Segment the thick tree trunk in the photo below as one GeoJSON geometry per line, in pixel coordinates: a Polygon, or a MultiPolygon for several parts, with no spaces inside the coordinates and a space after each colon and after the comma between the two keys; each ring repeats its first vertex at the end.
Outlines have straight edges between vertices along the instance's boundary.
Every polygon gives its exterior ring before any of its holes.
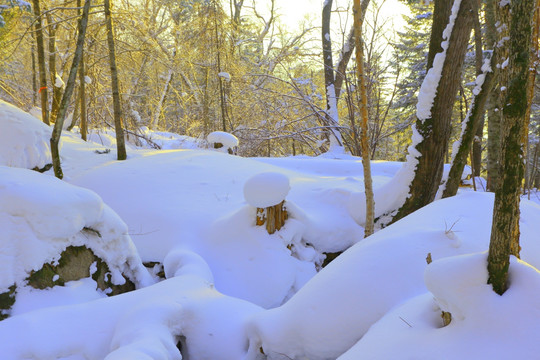
{"type": "Polygon", "coordinates": [[[502,134],[503,138],[501,163],[503,169],[501,186],[496,190],[488,260],[488,283],[492,284],[494,291],[501,295],[506,292],[510,254],[519,257],[519,208],[521,188],[524,172],[523,154],[524,148],[523,134],[527,125],[526,115],[527,111],[527,85],[530,72],[529,67],[531,36],[532,32],[531,21],[536,1],[513,1],[511,7],[511,18],[509,36],[510,40],[508,66],[508,75],[511,80],[508,85],[504,102],[502,134]]]}
{"type": "Polygon", "coordinates": [[[74,88],[78,70],[78,66],[82,56],[85,35],[88,19],[91,0],[85,0],[82,16],[79,21],[77,43],[73,60],[65,90],[61,100],[56,121],[50,141],[54,172],[56,177],[62,179],[63,175],[61,167],[58,145],[69,102],[74,88]]]}
{"type": "Polygon", "coordinates": [[[109,59],[111,74],[111,83],[113,102],[113,112],[117,145],[117,160],[125,160],[127,156],[125,144],[124,133],[122,125],[122,114],[120,96],[118,76],[116,61],[113,24],[111,13],[111,4],[110,0],[104,0],[105,17],[107,30],[107,38],[109,54],[109,59]]]}
{"type": "Polygon", "coordinates": [[[496,1],[487,1],[486,6],[486,21],[488,28],[487,35],[490,42],[498,48],[498,55],[496,75],[496,86],[490,98],[490,105],[488,109],[488,146],[487,187],[488,191],[496,192],[501,183],[501,147],[502,105],[504,101],[505,92],[501,89],[505,89],[508,84],[508,66],[503,66],[504,62],[509,56],[508,47],[505,43],[509,36],[509,23],[510,19],[509,10],[509,6],[500,7],[496,1]]]}
{"type": "Polygon", "coordinates": [[[41,102],[42,120],[45,124],[49,125],[48,101],[47,80],[45,61],[44,41],[43,37],[42,22],[40,4],[40,0],[32,0],[33,6],[34,14],[36,18],[35,25],[37,56],[39,73],[40,83],[40,87],[39,91],[41,95],[41,102]]]}
{"type": "Polygon", "coordinates": [[[494,76],[492,68],[496,65],[494,56],[491,60],[490,68],[485,71],[481,76],[484,76],[483,82],[477,94],[474,94],[472,102],[465,121],[464,127],[460,136],[460,145],[456,154],[452,154],[453,158],[450,171],[444,189],[442,196],[444,198],[456,195],[460,182],[463,171],[465,165],[472,146],[475,142],[474,139],[478,129],[483,122],[484,107],[492,87],[492,80],[494,76]]]}
{"type": "MultiPolygon", "coordinates": [[[[438,190],[442,176],[444,160],[447,151],[451,128],[452,112],[460,82],[463,63],[473,23],[472,14],[473,6],[472,2],[477,0],[462,0],[455,21],[450,37],[447,43],[447,48],[439,82],[436,86],[437,91],[430,109],[430,114],[425,118],[419,112],[416,128],[422,139],[416,146],[416,150],[421,154],[416,157],[418,162],[415,170],[414,177],[409,187],[409,196],[393,218],[392,223],[419,209],[433,201],[438,190]]],[[[442,32],[448,22],[448,17],[443,25],[434,22],[440,17],[434,14],[434,21],[433,30],[442,32]]],[[[436,9],[443,3],[451,3],[447,1],[440,0],[435,2],[436,9]]],[[[431,41],[430,48],[431,55],[433,48],[442,48],[440,44],[435,47],[431,41]]],[[[447,9],[442,9],[443,13],[447,13],[447,9]]],[[[439,38],[434,34],[431,38],[439,38]]],[[[429,72],[425,79],[429,79],[429,72]]]]}
{"type": "Polygon", "coordinates": [[[361,43],[362,35],[362,15],[361,11],[360,0],[354,0],[353,6],[355,35],[356,41],[356,58],[359,86],[361,94],[361,131],[362,159],[362,165],[363,163],[366,204],[366,221],[365,225],[364,236],[367,237],[374,233],[374,198],[370,162],[370,153],[368,135],[368,119],[367,96],[364,68],[363,43],[361,43]]]}

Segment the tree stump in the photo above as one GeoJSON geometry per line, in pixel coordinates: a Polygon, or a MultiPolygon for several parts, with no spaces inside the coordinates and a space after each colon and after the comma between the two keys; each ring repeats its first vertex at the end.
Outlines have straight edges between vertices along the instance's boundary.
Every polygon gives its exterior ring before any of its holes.
{"type": "Polygon", "coordinates": [[[261,226],[266,224],[267,233],[272,234],[276,232],[274,231],[280,230],[283,226],[285,222],[288,217],[288,213],[284,205],[284,200],[278,204],[264,208],[257,208],[256,226],[261,226]]]}

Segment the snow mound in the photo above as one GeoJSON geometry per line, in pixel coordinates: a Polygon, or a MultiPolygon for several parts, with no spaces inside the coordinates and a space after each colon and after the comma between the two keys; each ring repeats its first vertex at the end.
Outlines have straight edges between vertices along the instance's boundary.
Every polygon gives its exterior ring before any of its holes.
{"type": "Polygon", "coordinates": [[[23,168],[32,169],[36,167],[41,169],[47,164],[52,163],[49,143],[51,135],[52,129],[31,115],[0,99],[0,165],[23,168]]]}
{"type": "Polygon", "coordinates": [[[230,148],[231,150],[235,147],[238,146],[239,142],[237,137],[232,134],[226,132],[220,131],[216,131],[211,133],[207,135],[207,141],[211,144],[221,144],[224,146],[221,148],[215,148],[219,150],[223,149],[226,153],[230,148]]]}
{"type": "Polygon", "coordinates": [[[482,358],[501,359],[512,358],[517,350],[520,358],[537,358],[540,348],[536,335],[540,330],[540,272],[525,262],[512,257],[509,272],[509,289],[501,296],[497,295],[487,283],[487,252],[440,259],[427,266],[425,273],[426,286],[431,292],[410,300],[390,312],[374,325],[358,343],[338,359],[343,360],[380,359],[477,359],[482,358]],[[447,326],[442,328],[441,309],[452,313],[452,322],[447,326]]]}
{"type": "Polygon", "coordinates": [[[264,208],[276,205],[282,202],[286,197],[290,190],[290,186],[288,177],[280,173],[272,172],[265,172],[253,176],[247,180],[244,186],[244,197],[247,203],[254,207],[260,208],[264,208]]]}
{"type": "MultiPolygon", "coordinates": [[[[335,359],[352,347],[381,317],[393,308],[411,298],[427,292],[424,280],[427,253],[431,253],[433,260],[488,250],[492,217],[493,193],[468,192],[463,194],[434,202],[386,228],[379,231],[350,248],[317,274],[286,303],[280,307],[256,315],[248,325],[250,336],[250,349],[262,348],[269,359],[282,359],[284,355],[291,359],[308,359],[312,360],[335,359]]],[[[536,244],[537,232],[532,225],[540,223],[540,212],[528,208],[536,205],[523,201],[521,205],[524,216],[521,223],[522,258],[535,266],[540,265],[540,252],[536,244]]],[[[401,356],[379,357],[373,356],[365,359],[381,359],[404,358],[401,356]]],[[[434,356],[426,359],[444,358],[434,356]]]]}
{"type": "Polygon", "coordinates": [[[123,273],[138,286],[145,286],[151,283],[150,277],[145,269],[129,236],[125,224],[112,209],[105,205],[99,196],[91,191],[71,185],[52,177],[28,170],[0,166],[0,226],[3,230],[0,234],[0,293],[5,292],[12,284],[21,284],[32,270],[38,270],[46,263],[57,261],[64,250],[69,246],[86,246],[109,265],[111,273],[111,279],[114,284],[123,284],[123,273]],[[80,232],[84,229],[91,229],[100,236],[89,236],[80,232]]]}

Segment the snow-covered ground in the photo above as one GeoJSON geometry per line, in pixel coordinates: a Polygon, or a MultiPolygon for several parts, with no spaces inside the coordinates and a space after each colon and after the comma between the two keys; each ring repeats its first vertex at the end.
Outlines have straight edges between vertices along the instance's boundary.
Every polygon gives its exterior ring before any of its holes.
{"type": "MultiPolygon", "coordinates": [[[[176,359],[207,360],[266,359],[480,359],[536,358],[540,348],[536,335],[540,329],[540,244],[537,239],[540,228],[540,201],[521,201],[521,260],[513,259],[510,270],[510,289],[500,298],[486,284],[486,255],[490,234],[493,194],[463,189],[457,197],[437,201],[364,240],[358,203],[364,188],[361,160],[347,155],[302,156],[283,158],[244,158],[202,148],[202,143],[176,135],[141,131],[163,150],[131,146],[126,161],[115,161],[114,137],[101,135],[102,143],[80,141],[76,133],[64,133],[61,151],[64,181],[54,179],[51,170],[43,174],[21,168],[43,167],[49,158],[46,126],[0,100],[0,134],[12,134],[0,144],[0,222],[5,230],[0,233],[0,275],[4,288],[17,281],[17,297],[8,319],[0,322],[0,353],[2,359],[176,359]],[[21,278],[40,262],[49,261],[63,244],[60,239],[79,239],[75,233],[83,227],[98,225],[101,232],[123,232],[111,237],[113,246],[96,244],[96,250],[108,248],[110,261],[137,281],[137,290],[108,298],[90,277],[41,291],[23,285],[21,278]],[[270,236],[262,226],[256,226],[256,206],[283,199],[289,216],[283,228],[270,236]],[[322,270],[323,253],[347,250],[322,270]],[[440,316],[442,310],[452,312],[452,322],[444,328],[440,316]],[[140,262],[157,264],[142,275],[140,262]],[[18,153],[10,146],[21,143],[24,147],[18,153]],[[28,246],[16,246],[19,240],[28,240],[28,246]],[[166,280],[155,276],[164,269],[166,280]],[[429,253],[433,261],[429,266],[425,260],[429,253]]],[[[395,162],[372,162],[375,189],[384,189],[403,164],[395,162]]]]}

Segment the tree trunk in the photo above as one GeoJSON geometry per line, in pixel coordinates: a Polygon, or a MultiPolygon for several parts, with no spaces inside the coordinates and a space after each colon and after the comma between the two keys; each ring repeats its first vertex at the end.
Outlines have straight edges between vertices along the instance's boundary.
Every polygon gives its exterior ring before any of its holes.
{"type": "MultiPolygon", "coordinates": [[[[81,56],[81,60],[79,66],[79,81],[80,85],[79,90],[80,112],[80,128],[81,138],[85,141],[87,141],[87,135],[88,129],[87,120],[86,97],[86,92],[85,88],[86,82],[86,72],[85,65],[84,56],[81,56]]],[[[77,7],[80,8],[81,6],[81,0],[77,0],[77,7]]],[[[82,51],[84,52],[84,46],[82,51]]],[[[77,11],[80,13],[80,10],[77,11]]]]}
{"type": "Polygon", "coordinates": [[[57,85],[56,76],[57,78],[56,63],[56,26],[50,13],[48,13],[46,17],[47,19],[49,35],[48,47],[49,55],[49,72],[50,82],[52,90],[52,102],[50,114],[50,122],[52,123],[56,121],[56,119],[62,95],[62,87],[57,85]]]}
{"type": "MultiPolygon", "coordinates": [[[[335,74],[335,93],[337,98],[337,102],[339,102],[342,86],[344,81],[346,77],[346,71],[348,63],[352,55],[355,50],[356,43],[355,34],[355,26],[353,25],[350,30],[342,49],[341,54],[335,74]]],[[[360,19],[363,24],[365,16],[366,10],[371,0],[363,0],[360,7],[361,9],[360,19]]]]}
{"type": "Polygon", "coordinates": [[[368,135],[368,119],[367,96],[364,67],[363,45],[361,41],[362,37],[362,20],[360,0],[354,0],[353,6],[355,35],[356,41],[356,59],[359,85],[361,96],[361,131],[362,161],[364,173],[364,178],[366,201],[366,221],[365,225],[364,236],[367,237],[374,233],[374,198],[370,162],[370,153],[368,135]]]}
{"type": "Polygon", "coordinates": [[[327,134],[330,141],[330,147],[331,149],[337,146],[342,146],[342,141],[340,132],[338,127],[339,123],[337,104],[337,96],[335,86],[335,80],[332,55],[332,44],[330,34],[330,21],[332,4],[333,0],[325,0],[323,5],[322,16],[322,37],[323,57],[326,101],[326,124],[328,128],[327,134]]]}
{"type": "MultiPolygon", "coordinates": [[[[474,177],[478,177],[481,176],[482,162],[482,145],[485,116],[485,106],[484,104],[473,142],[472,149],[471,163],[472,165],[472,176],[474,182],[474,177]]],[[[474,6],[475,10],[473,16],[474,23],[475,55],[475,60],[476,76],[482,75],[483,55],[482,30],[479,18],[480,10],[479,1],[475,1],[474,6]]],[[[494,70],[492,66],[492,73],[494,70]]]]}
{"type": "Polygon", "coordinates": [[[257,208],[256,215],[256,225],[259,226],[266,224],[267,233],[272,234],[276,232],[274,231],[279,231],[283,226],[288,217],[288,213],[284,205],[285,201],[279,202],[279,204],[265,208],[257,208]]]}
{"type": "Polygon", "coordinates": [[[463,125],[460,137],[460,145],[456,154],[452,154],[451,168],[444,189],[442,196],[444,198],[456,195],[460,182],[464,167],[466,165],[468,154],[470,153],[471,147],[475,143],[474,139],[477,132],[478,128],[483,122],[484,107],[490,92],[492,88],[493,70],[496,64],[493,60],[496,58],[495,53],[490,62],[489,68],[481,76],[483,76],[483,82],[477,93],[473,97],[472,102],[463,125]]]}
{"type": "Polygon", "coordinates": [[[50,125],[49,119],[48,106],[47,76],[46,74],[45,57],[44,44],[42,26],[42,22],[40,6],[40,0],[32,0],[33,6],[34,14],[36,18],[35,25],[37,56],[39,73],[40,83],[40,87],[39,91],[41,95],[41,102],[42,120],[45,124],[50,125]]]}
{"type": "Polygon", "coordinates": [[[37,80],[36,61],[35,58],[34,43],[32,43],[31,46],[31,53],[32,73],[32,106],[36,106],[37,102],[37,95],[38,91],[37,80]]]}
{"type": "Polygon", "coordinates": [[[113,102],[113,112],[115,127],[117,146],[117,160],[125,160],[127,156],[125,144],[124,133],[122,126],[122,114],[120,96],[118,76],[116,61],[114,38],[114,32],[111,11],[111,5],[110,0],[104,0],[105,17],[107,30],[107,38],[109,54],[109,59],[111,74],[111,83],[113,102]]]}
{"type": "MultiPolygon", "coordinates": [[[[153,120],[151,124],[151,129],[153,130],[157,129],[161,115],[163,110],[163,106],[166,100],[170,87],[170,85],[173,79],[174,73],[172,68],[173,64],[171,64],[171,68],[168,71],[168,73],[163,90],[154,113],[153,120]]],[[[177,52],[175,48],[173,51],[172,60],[174,61],[177,52]]]]}
{"type": "MultiPolygon", "coordinates": [[[[444,162],[451,130],[452,111],[461,79],[462,68],[473,22],[472,16],[473,0],[462,0],[457,13],[454,25],[447,43],[447,48],[443,63],[435,66],[442,66],[440,78],[436,87],[437,91],[431,105],[429,114],[424,113],[423,105],[419,103],[417,114],[416,128],[422,139],[416,146],[416,150],[420,155],[410,154],[416,157],[418,163],[415,169],[414,177],[409,187],[409,196],[391,221],[394,222],[417,210],[433,201],[439,187],[442,176],[444,162]]],[[[443,31],[448,21],[447,17],[444,27],[434,21],[440,17],[434,14],[434,20],[433,31],[443,31]]],[[[432,71],[437,71],[436,67],[429,70],[421,90],[430,79],[432,71]]],[[[442,48],[440,44],[435,46],[433,40],[430,44],[430,55],[437,48],[442,48]]],[[[435,9],[440,8],[441,4],[450,2],[440,0],[435,2],[435,9]]],[[[436,33],[432,38],[439,38],[436,33]]],[[[445,14],[447,9],[441,9],[445,14]]]]}
{"type": "Polygon", "coordinates": [[[488,158],[487,187],[488,191],[496,192],[501,183],[501,146],[502,106],[504,99],[502,89],[508,85],[508,66],[501,66],[505,59],[509,57],[508,47],[505,43],[509,35],[508,26],[496,26],[496,24],[509,24],[509,6],[500,7],[496,1],[487,1],[486,6],[486,21],[488,28],[487,33],[489,40],[494,46],[498,47],[498,56],[501,61],[497,60],[496,81],[496,86],[490,98],[490,106],[488,109],[488,158]]]}
{"type": "Polygon", "coordinates": [[[503,169],[501,186],[496,190],[488,260],[488,283],[492,285],[495,292],[501,295],[506,291],[510,254],[519,257],[519,207],[524,168],[523,158],[524,148],[523,134],[527,125],[527,85],[530,72],[529,67],[531,36],[532,32],[531,21],[536,1],[512,1],[511,6],[511,19],[509,32],[510,40],[508,66],[508,76],[511,80],[508,85],[504,102],[502,132],[503,139],[501,164],[503,169]]]}
{"type": "Polygon", "coordinates": [[[69,102],[74,88],[78,70],[78,66],[82,56],[85,35],[88,19],[91,0],[85,0],[82,17],[80,18],[78,26],[78,33],[76,49],[65,90],[61,100],[56,121],[50,141],[54,172],[56,177],[62,179],[63,175],[61,167],[58,145],[69,102]]]}

